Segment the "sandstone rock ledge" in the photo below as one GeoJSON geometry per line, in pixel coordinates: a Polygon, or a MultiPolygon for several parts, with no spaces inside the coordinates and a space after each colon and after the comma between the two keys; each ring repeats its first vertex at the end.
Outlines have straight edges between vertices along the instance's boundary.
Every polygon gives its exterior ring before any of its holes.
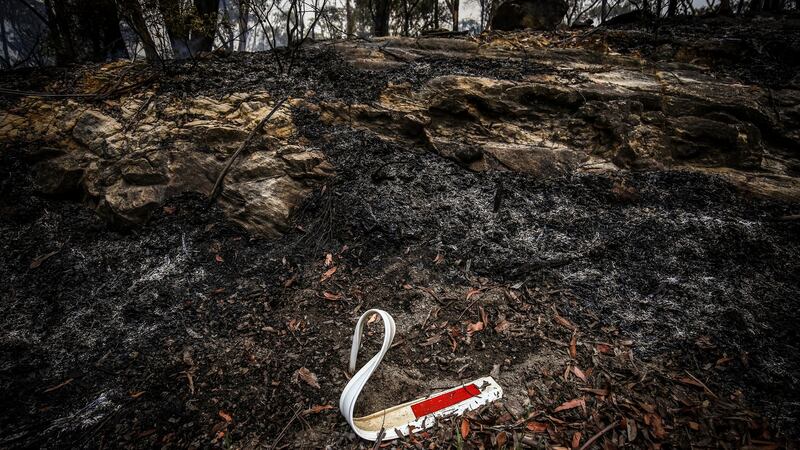
{"type": "MultiPolygon", "coordinates": [[[[588,171],[684,169],[720,174],[744,190],[760,195],[794,201],[800,200],[800,114],[800,91],[792,87],[771,89],[717,76],[709,67],[647,61],[597,48],[548,48],[547,38],[529,32],[494,35],[469,47],[450,44],[435,51],[465,60],[497,60],[536,61],[542,69],[515,81],[486,76],[449,75],[432,78],[418,87],[402,82],[389,85],[376,103],[344,106],[334,101],[322,104],[323,120],[370,130],[396,142],[413,141],[475,170],[510,170],[543,177],[588,171]]],[[[395,38],[379,45],[401,51],[404,59],[415,62],[430,59],[435,50],[409,39],[395,38]]],[[[388,58],[380,52],[366,52],[363,44],[356,49],[345,43],[340,51],[361,67],[392,69],[396,63],[381,65],[388,58]]]]}
{"type": "MultiPolygon", "coordinates": [[[[112,221],[125,224],[142,222],[169,197],[185,192],[209,193],[226,161],[260,119],[270,111],[273,100],[267,93],[232,94],[219,99],[199,97],[186,101],[171,97],[161,98],[152,92],[141,92],[121,100],[118,108],[81,104],[68,100],[58,102],[26,99],[9,111],[0,113],[0,142],[38,143],[40,149],[33,151],[39,187],[44,194],[84,196],[103,215],[112,221]]],[[[295,206],[327,177],[333,175],[333,169],[319,150],[305,147],[294,139],[295,131],[289,107],[285,106],[276,114],[227,176],[224,190],[219,202],[230,218],[255,234],[276,236],[288,226],[287,220],[295,206]]]]}

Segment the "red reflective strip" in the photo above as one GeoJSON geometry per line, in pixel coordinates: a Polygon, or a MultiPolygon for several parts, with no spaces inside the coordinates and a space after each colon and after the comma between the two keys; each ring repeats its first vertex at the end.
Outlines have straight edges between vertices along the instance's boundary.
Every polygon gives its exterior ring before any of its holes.
{"type": "Polygon", "coordinates": [[[475,396],[479,395],[480,391],[476,385],[471,384],[452,391],[427,399],[411,406],[413,412],[416,418],[419,418],[456,404],[475,396]]]}

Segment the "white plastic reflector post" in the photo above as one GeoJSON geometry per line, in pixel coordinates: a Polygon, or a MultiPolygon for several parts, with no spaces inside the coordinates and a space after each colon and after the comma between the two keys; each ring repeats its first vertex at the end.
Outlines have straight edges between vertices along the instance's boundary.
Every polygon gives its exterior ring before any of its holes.
{"type": "Polygon", "coordinates": [[[490,377],[485,377],[463,385],[405,403],[362,417],[354,418],[353,413],[356,402],[367,381],[376,369],[391,346],[396,330],[394,319],[385,311],[374,308],[362,314],[355,328],[349,363],[350,372],[354,372],[362,334],[368,318],[373,314],[379,314],[384,324],[384,338],[381,350],[368,361],[348,382],[340,398],[340,411],[357,435],[368,440],[377,441],[383,430],[382,440],[391,440],[433,426],[438,418],[461,414],[501,398],[503,394],[502,388],[490,377]]]}

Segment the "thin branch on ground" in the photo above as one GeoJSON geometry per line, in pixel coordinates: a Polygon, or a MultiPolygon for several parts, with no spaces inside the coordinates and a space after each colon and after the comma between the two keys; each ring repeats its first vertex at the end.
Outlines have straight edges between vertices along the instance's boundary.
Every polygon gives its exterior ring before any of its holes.
{"type": "Polygon", "coordinates": [[[289,97],[284,97],[275,104],[272,109],[256,126],[237,150],[233,154],[229,159],[225,167],[219,175],[209,195],[209,203],[211,203],[215,200],[221,189],[224,178],[238,157],[250,143],[258,132],[263,128],[266,123],[283,104],[289,97]]]}

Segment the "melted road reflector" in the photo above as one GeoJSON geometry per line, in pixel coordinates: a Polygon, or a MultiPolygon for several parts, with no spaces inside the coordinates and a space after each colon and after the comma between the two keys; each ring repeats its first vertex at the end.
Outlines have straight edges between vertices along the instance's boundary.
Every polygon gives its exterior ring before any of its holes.
{"type": "Polygon", "coordinates": [[[354,372],[362,332],[368,318],[373,314],[381,315],[385,330],[382,349],[356,373],[347,384],[340,398],[340,410],[355,432],[362,438],[376,441],[384,430],[381,440],[390,440],[433,426],[438,418],[462,414],[498,399],[503,395],[502,388],[490,377],[479,378],[471,383],[453,388],[446,391],[421,398],[362,417],[354,418],[353,411],[357,400],[365,384],[382,360],[392,343],[395,332],[395,323],[391,316],[385,311],[374,309],[364,313],[358,321],[353,338],[350,360],[350,371],[354,372]]]}

